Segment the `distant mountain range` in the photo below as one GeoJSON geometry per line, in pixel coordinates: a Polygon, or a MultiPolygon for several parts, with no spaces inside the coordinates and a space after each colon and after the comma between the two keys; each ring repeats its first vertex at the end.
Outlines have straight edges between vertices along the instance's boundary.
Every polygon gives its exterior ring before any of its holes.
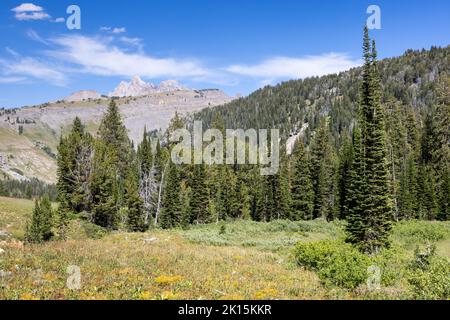
{"type": "Polygon", "coordinates": [[[188,90],[188,89],[179,84],[176,80],[170,80],[164,81],[157,85],[151,83],[147,83],[138,76],[134,76],[130,82],[122,81],[116,88],[113,92],[109,93],[109,97],[125,97],[132,96],[132,97],[148,95],[156,93],[171,92],[184,90],[188,90]]]}
{"type": "MultiPolygon", "coordinates": [[[[290,81],[260,89],[247,97],[236,99],[217,89],[196,90],[185,88],[173,80],[165,81],[158,85],[149,84],[136,76],[129,82],[122,82],[109,96],[116,97],[124,124],[128,128],[130,138],[137,143],[142,139],[144,127],[148,130],[165,130],[170,120],[176,111],[183,115],[189,114],[195,119],[201,119],[205,128],[210,126],[218,114],[224,120],[226,128],[279,128],[283,138],[287,140],[288,149],[292,149],[293,143],[297,137],[302,136],[308,141],[314,134],[320,119],[324,117],[329,118],[332,137],[338,147],[346,131],[354,126],[361,75],[361,68],[355,68],[348,71],[337,74],[290,81]]],[[[55,154],[60,135],[66,132],[76,116],[80,117],[89,132],[96,134],[99,123],[108,104],[108,97],[93,91],[80,91],[69,96],[64,101],[11,110],[0,110],[0,180],[3,173],[10,178],[35,177],[45,181],[55,181],[56,167],[55,154]]],[[[383,86],[383,103],[389,106],[398,105],[403,106],[418,119],[423,119],[435,102],[437,78],[450,75],[450,46],[443,48],[434,47],[430,50],[408,51],[403,56],[381,60],[379,65],[383,86]]]]}
{"type": "Polygon", "coordinates": [[[56,168],[55,154],[60,135],[66,133],[76,116],[80,118],[89,132],[96,134],[97,128],[109,102],[109,97],[115,97],[125,125],[128,129],[130,138],[137,144],[142,139],[145,126],[149,130],[165,130],[170,120],[174,115],[176,111],[182,115],[190,114],[201,110],[206,107],[221,105],[234,99],[221,90],[215,89],[192,90],[184,87],[174,80],[165,81],[158,85],[148,84],[135,75],[130,82],[121,82],[116,89],[107,96],[92,90],[85,90],[76,92],[60,101],[48,103],[36,106],[5,110],[0,109],[0,180],[7,177],[19,180],[35,177],[48,182],[55,182],[56,168]]]}
{"type": "Polygon", "coordinates": [[[65,98],[64,101],[73,102],[93,99],[91,100],[111,97],[135,97],[146,96],[158,93],[163,93],[190,90],[180,84],[175,80],[170,80],[164,81],[157,85],[143,81],[140,77],[136,75],[129,82],[123,81],[111,92],[106,96],[99,93],[93,90],[84,90],[76,92],[65,98]]]}

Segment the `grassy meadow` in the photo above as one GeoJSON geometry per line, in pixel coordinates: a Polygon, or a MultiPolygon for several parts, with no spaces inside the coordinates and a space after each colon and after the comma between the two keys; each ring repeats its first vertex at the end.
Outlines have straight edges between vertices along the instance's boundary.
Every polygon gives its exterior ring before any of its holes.
{"type": "Polygon", "coordinates": [[[299,262],[309,259],[312,248],[324,245],[345,253],[346,248],[342,241],[344,235],[342,222],[329,223],[323,220],[294,222],[286,221],[275,221],[268,223],[245,221],[231,222],[191,227],[187,230],[175,230],[165,231],[156,229],[143,233],[108,232],[79,219],[71,220],[68,241],[54,241],[37,245],[24,245],[22,241],[27,220],[31,215],[33,205],[31,201],[6,198],[0,199],[0,299],[281,299],[450,299],[447,295],[450,289],[450,222],[403,221],[395,226],[392,237],[392,248],[367,262],[381,266],[382,274],[381,288],[369,290],[365,280],[348,287],[349,274],[342,274],[342,270],[352,272],[355,260],[343,259],[327,260],[329,265],[340,264],[336,269],[327,268],[328,273],[299,262]],[[410,267],[430,244],[434,244],[436,264],[430,261],[430,269],[419,271],[410,267]],[[70,290],[66,285],[69,275],[67,268],[73,265],[79,267],[81,272],[81,289],[70,290]],[[306,254],[298,257],[300,251],[306,254]]]}

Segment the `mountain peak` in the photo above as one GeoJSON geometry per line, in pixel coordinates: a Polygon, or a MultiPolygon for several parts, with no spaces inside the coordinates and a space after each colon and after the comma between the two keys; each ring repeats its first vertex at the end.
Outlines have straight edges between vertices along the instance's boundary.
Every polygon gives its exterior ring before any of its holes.
{"type": "Polygon", "coordinates": [[[115,90],[108,95],[111,97],[140,96],[163,92],[171,92],[175,91],[186,90],[186,88],[181,85],[175,80],[167,80],[160,83],[160,85],[155,85],[151,83],[147,83],[141,79],[138,75],[132,77],[131,82],[121,81],[120,83],[115,89],[115,90]]]}
{"type": "Polygon", "coordinates": [[[101,95],[97,92],[93,90],[83,90],[73,93],[69,96],[63,99],[66,101],[69,102],[75,102],[92,99],[100,99],[101,97],[101,95]]]}

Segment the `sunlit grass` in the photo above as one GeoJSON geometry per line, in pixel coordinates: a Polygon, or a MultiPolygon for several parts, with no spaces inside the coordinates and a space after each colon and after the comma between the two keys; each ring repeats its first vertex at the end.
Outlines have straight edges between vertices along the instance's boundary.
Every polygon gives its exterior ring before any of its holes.
{"type": "MultiPolygon", "coordinates": [[[[102,236],[92,240],[93,232],[87,222],[75,219],[71,222],[68,241],[54,241],[40,245],[23,245],[20,241],[26,221],[32,212],[33,201],[0,198],[0,230],[12,233],[12,238],[0,242],[0,246],[4,251],[0,256],[0,299],[226,299],[331,299],[402,298],[406,297],[398,292],[399,288],[391,288],[388,293],[371,293],[326,287],[321,282],[316,273],[299,268],[292,260],[292,245],[299,241],[311,242],[326,239],[340,239],[343,235],[343,226],[341,222],[328,223],[322,220],[306,222],[275,221],[270,223],[260,223],[248,221],[227,222],[224,228],[219,224],[193,227],[187,230],[151,230],[145,233],[134,233],[116,232],[103,234],[102,230],[93,230],[102,236]],[[66,284],[68,277],[67,268],[73,264],[81,269],[81,289],[71,291],[66,284]]],[[[442,239],[439,234],[448,227],[449,223],[431,223],[433,228],[429,229],[428,222],[411,223],[397,227],[393,236],[397,246],[409,255],[412,251],[411,240],[419,231],[438,236],[438,253],[444,255],[450,240],[447,233],[442,239]]]]}

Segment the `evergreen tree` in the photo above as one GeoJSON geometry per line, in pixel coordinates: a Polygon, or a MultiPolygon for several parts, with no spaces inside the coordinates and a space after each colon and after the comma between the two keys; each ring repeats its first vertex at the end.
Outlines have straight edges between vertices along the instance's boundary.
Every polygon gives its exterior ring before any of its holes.
{"type": "Polygon", "coordinates": [[[206,169],[204,164],[199,165],[194,165],[193,167],[192,186],[191,184],[192,196],[190,202],[190,212],[192,216],[192,222],[195,221],[201,224],[208,223],[212,221],[209,210],[209,194],[208,187],[206,181],[206,169]]]}
{"type": "Polygon", "coordinates": [[[40,203],[40,228],[43,242],[44,241],[49,241],[53,236],[53,211],[50,199],[48,195],[44,195],[40,203]]]}
{"type": "Polygon", "coordinates": [[[129,231],[134,232],[142,232],[146,231],[148,225],[145,218],[144,203],[142,199],[139,194],[139,181],[137,164],[134,164],[132,168],[129,170],[127,178],[125,182],[125,200],[127,208],[128,217],[127,218],[127,226],[129,231]]]}
{"type": "Polygon", "coordinates": [[[314,203],[313,205],[314,195],[313,186],[311,181],[310,168],[310,160],[303,142],[300,138],[295,145],[292,157],[292,165],[291,163],[292,171],[291,187],[292,199],[292,220],[311,220],[313,217],[313,213],[314,203]]]}
{"type": "Polygon", "coordinates": [[[27,242],[34,243],[39,243],[51,240],[53,236],[52,227],[53,229],[53,212],[50,201],[49,196],[45,195],[41,200],[35,199],[35,206],[32,215],[31,222],[27,224],[25,237],[27,242]]]}
{"type": "Polygon", "coordinates": [[[276,210],[276,219],[288,219],[291,215],[291,195],[290,191],[289,174],[289,165],[286,152],[286,148],[285,145],[281,147],[280,162],[279,172],[275,175],[276,181],[276,188],[274,192],[275,196],[276,210]]]}
{"type": "Polygon", "coordinates": [[[128,137],[126,128],[123,123],[117,106],[114,100],[111,100],[110,104],[101,122],[98,132],[99,140],[108,148],[109,152],[108,156],[112,159],[112,164],[117,167],[120,178],[124,179],[127,173],[127,168],[130,162],[131,148],[131,144],[128,137]]]}
{"type": "Polygon", "coordinates": [[[40,226],[41,217],[41,213],[40,206],[38,199],[35,199],[35,204],[32,215],[31,222],[27,224],[26,228],[25,237],[26,241],[30,243],[39,243],[43,241],[43,239],[40,226]]]}
{"type": "Polygon", "coordinates": [[[56,213],[57,218],[56,223],[57,223],[58,233],[59,239],[64,240],[66,240],[67,236],[67,229],[69,222],[69,207],[66,203],[60,202],[59,205],[58,209],[56,213]]]}
{"type": "Polygon", "coordinates": [[[418,184],[418,188],[420,196],[419,211],[419,215],[422,219],[431,220],[436,219],[438,212],[438,206],[435,191],[435,187],[434,177],[432,173],[432,170],[429,165],[421,164],[419,168],[418,184]]]}
{"type": "Polygon", "coordinates": [[[61,137],[58,148],[57,169],[57,180],[58,200],[61,205],[68,206],[63,210],[68,210],[77,213],[90,210],[90,199],[89,180],[92,167],[93,139],[91,135],[85,132],[84,127],[77,116],[73,123],[70,133],[65,138],[61,137]]]}
{"type": "Polygon", "coordinates": [[[417,177],[418,175],[415,160],[414,154],[409,154],[405,162],[404,167],[401,173],[400,182],[399,209],[400,218],[405,219],[413,219],[419,217],[418,192],[418,188],[417,177]]]}
{"type": "Polygon", "coordinates": [[[346,228],[347,234],[347,241],[354,244],[359,244],[364,241],[365,229],[365,200],[364,198],[367,193],[367,188],[365,174],[364,151],[364,146],[362,140],[361,128],[355,127],[353,131],[352,142],[352,161],[349,172],[349,186],[348,188],[345,207],[347,211],[346,214],[347,224],[346,228]]]}
{"type": "Polygon", "coordinates": [[[247,185],[243,182],[241,183],[240,194],[241,203],[240,208],[240,218],[246,220],[250,220],[251,218],[251,199],[247,185]]]}
{"type": "Polygon", "coordinates": [[[391,203],[389,185],[389,174],[387,166],[387,153],[386,134],[384,109],[381,104],[381,89],[377,63],[377,55],[374,41],[370,43],[367,26],[365,27],[364,38],[364,56],[365,60],[360,102],[360,124],[362,128],[363,156],[363,170],[364,183],[363,194],[364,204],[360,210],[362,204],[358,203],[352,210],[348,230],[350,234],[348,240],[357,244],[365,252],[373,253],[388,245],[388,239],[391,226],[391,203]]]}
{"type": "Polygon", "coordinates": [[[330,211],[333,194],[332,195],[333,179],[333,157],[330,142],[330,138],[328,124],[329,126],[328,120],[322,120],[313,140],[311,150],[311,174],[314,193],[314,201],[313,218],[327,217],[331,214],[330,211]]]}
{"type": "Polygon", "coordinates": [[[346,215],[348,214],[348,201],[351,178],[350,177],[350,173],[352,168],[353,158],[353,147],[351,142],[349,139],[345,139],[340,151],[339,158],[338,179],[337,183],[338,187],[338,196],[339,200],[338,207],[338,217],[341,219],[346,219],[346,215]]]}
{"type": "Polygon", "coordinates": [[[434,170],[436,179],[436,186],[435,184],[438,206],[438,219],[443,220],[448,220],[450,216],[449,193],[450,195],[450,76],[442,76],[437,83],[437,103],[433,111],[433,148],[431,151],[431,156],[432,166],[434,170]]]}
{"type": "Polygon", "coordinates": [[[119,211],[120,207],[118,203],[119,183],[119,177],[118,168],[116,167],[113,159],[110,155],[110,149],[101,141],[97,141],[94,162],[94,168],[90,188],[92,193],[93,213],[93,222],[98,225],[110,229],[117,229],[119,220],[119,211]]]}
{"type": "Polygon", "coordinates": [[[93,219],[96,224],[111,229],[117,229],[119,225],[119,211],[124,204],[125,188],[125,179],[129,175],[130,165],[133,161],[133,150],[130,142],[128,138],[126,129],[122,122],[117,105],[112,100],[101,122],[98,132],[99,139],[96,144],[93,171],[93,175],[91,179],[90,188],[92,193],[93,211],[93,219]]]}
{"type": "Polygon", "coordinates": [[[183,211],[180,194],[181,187],[180,182],[179,174],[177,166],[170,160],[167,170],[167,177],[163,200],[163,206],[160,219],[160,223],[162,228],[167,229],[179,227],[181,226],[183,217],[183,211]]]}

